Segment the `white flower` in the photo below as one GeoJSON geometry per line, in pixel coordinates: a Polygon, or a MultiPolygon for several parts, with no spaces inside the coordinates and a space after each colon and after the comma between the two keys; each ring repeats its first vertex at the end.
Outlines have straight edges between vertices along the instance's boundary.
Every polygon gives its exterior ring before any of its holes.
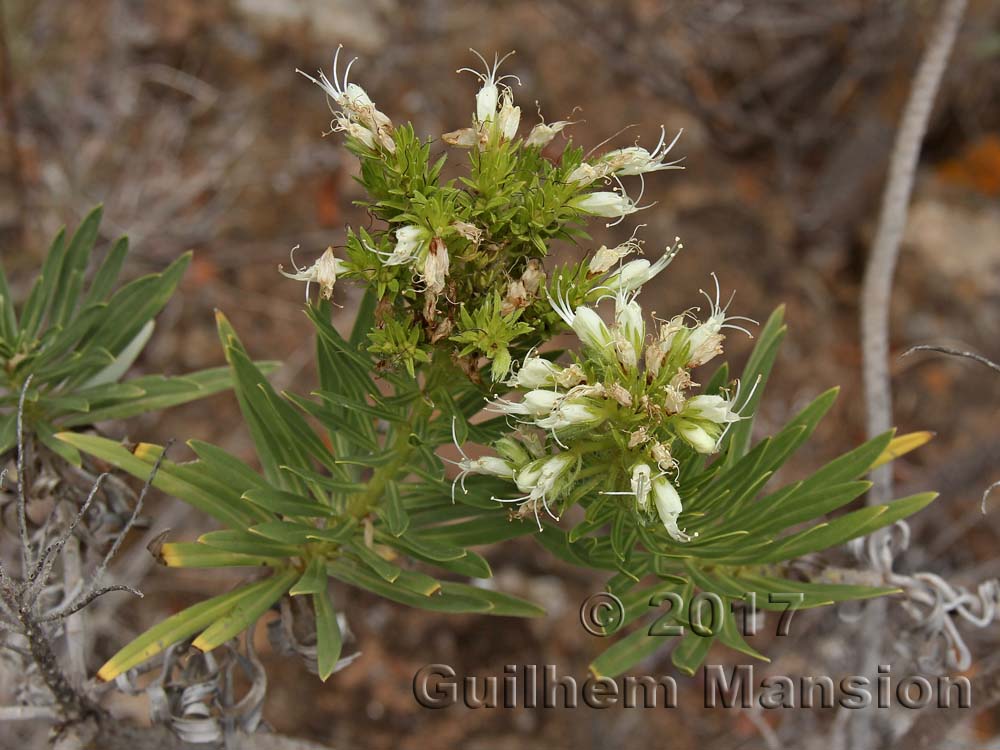
{"type": "Polygon", "coordinates": [[[642,241],[636,239],[637,230],[646,225],[637,225],[630,239],[610,249],[603,245],[596,251],[588,266],[589,273],[593,275],[601,274],[606,272],[617,263],[632,253],[640,250],[642,241]]]}
{"type": "Polygon", "coordinates": [[[563,369],[548,360],[538,357],[528,356],[524,361],[520,368],[507,382],[508,386],[533,389],[548,386],[553,386],[556,382],[556,378],[563,369]]]}
{"type": "Polygon", "coordinates": [[[513,50],[502,58],[495,55],[494,63],[491,68],[483,56],[474,49],[469,50],[483,62],[485,72],[480,72],[470,68],[461,68],[456,72],[471,72],[482,82],[482,86],[476,96],[476,122],[484,123],[494,118],[500,98],[500,84],[506,79],[514,79],[520,86],[520,80],[514,75],[497,76],[499,66],[509,57],[514,54],[513,50]]]}
{"type": "Polygon", "coordinates": [[[606,419],[606,415],[604,411],[598,408],[594,404],[581,401],[563,401],[556,406],[549,416],[536,420],[535,425],[541,429],[557,431],[572,427],[587,426],[595,427],[606,419]]]}
{"type": "Polygon", "coordinates": [[[639,509],[644,511],[646,509],[650,492],[652,488],[651,469],[649,465],[644,463],[639,463],[634,466],[631,473],[630,486],[633,494],[635,495],[639,509]]]}
{"type": "Polygon", "coordinates": [[[660,519],[670,536],[678,542],[689,542],[693,537],[685,533],[678,528],[677,520],[683,509],[681,499],[677,491],[665,477],[660,476],[652,480],[652,492],[655,506],[660,519]]]}
{"type": "Polygon", "coordinates": [[[625,194],[617,191],[599,191],[586,194],[572,200],[571,204],[576,208],[588,214],[610,218],[617,218],[634,213],[639,209],[634,202],[625,194]]]}
{"type": "Polygon", "coordinates": [[[683,246],[679,241],[679,238],[675,238],[675,244],[666,250],[662,256],[653,263],[645,259],[637,259],[624,264],[605,281],[604,286],[614,292],[622,291],[627,292],[638,290],[643,285],[657,275],[668,266],[683,246]]]}
{"type": "Polygon", "coordinates": [[[557,406],[563,395],[555,391],[539,388],[527,392],[521,402],[512,402],[501,398],[489,404],[492,410],[511,415],[523,415],[535,418],[547,415],[557,406]]]}
{"type": "Polygon", "coordinates": [[[345,127],[338,118],[337,129],[344,130],[368,145],[368,141],[377,142],[390,153],[395,153],[395,144],[392,134],[393,125],[390,119],[383,113],[379,111],[363,88],[348,81],[349,71],[358,58],[354,58],[347,64],[342,79],[338,79],[338,61],[342,45],[338,45],[333,62],[333,81],[331,82],[323,71],[319,71],[319,80],[297,69],[299,73],[322,88],[327,95],[343,110],[343,115],[349,122],[358,124],[369,131],[368,138],[358,135],[359,131],[345,127]]]}
{"type": "Polygon", "coordinates": [[[509,89],[503,92],[501,99],[501,103],[500,110],[497,116],[496,125],[504,139],[508,140],[512,140],[516,137],[520,119],[520,107],[513,105],[511,95],[509,89]]]}
{"type": "Polygon", "coordinates": [[[348,136],[355,138],[360,141],[368,148],[374,149],[376,145],[375,137],[373,133],[366,127],[357,122],[352,121],[349,117],[342,113],[334,113],[334,119],[335,125],[334,130],[346,132],[348,136]]]}
{"type": "Polygon", "coordinates": [[[450,145],[463,148],[471,148],[474,146],[481,146],[485,145],[485,140],[483,132],[474,128],[462,128],[442,135],[442,139],[450,145]]]}
{"type": "Polygon", "coordinates": [[[456,430],[456,418],[452,419],[452,431],[453,441],[461,457],[460,461],[444,460],[459,467],[460,471],[453,482],[451,493],[453,503],[455,499],[455,487],[457,483],[461,483],[462,490],[466,495],[465,477],[469,474],[478,474],[510,479],[514,476],[514,468],[510,463],[502,458],[494,456],[485,456],[475,459],[470,458],[464,451],[458,441],[456,430]]]}
{"type": "Polygon", "coordinates": [[[395,233],[397,241],[392,253],[379,253],[383,259],[384,265],[388,266],[403,265],[412,262],[418,258],[420,253],[430,236],[430,231],[425,228],[413,225],[409,225],[397,229],[395,233]]]}
{"type": "Polygon", "coordinates": [[[538,506],[539,500],[546,511],[553,519],[558,520],[548,506],[548,497],[558,495],[562,487],[561,480],[574,465],[578,463],[578,459],[573,453],[560,453],[553,456],[536,460],[515,473],[514,480],[520,492],[527,493],[520,497],[505,499],[494,497],[492,499],[499,502],[520,502],[527,501],[531,503],[540,532],[543,529],[539,517],[538,506]]]}
{"type": "Polygon", "coordinates": [[[429,296],[436,297],[444,290],[445,282],[450,266],[450,260],[446,244],[440,237],[434,237],[431,241],[425,257],[421,276],[429,296]]]}
{"type": "Polygon", "coordinates": [[[757,321],[741,316],[727,316],[728,305],[732,300],[723,308],[720,303],[720,288],[718,279],[713,271],[712,276],[715,282],[716,292],[714,300],[703,290],[699,291],[708,299],[710,306],[710,315],[706,321],[693,328],[687,338],[687,342],[689,347],[688,366],[695,367],[704,364],[722,352],[722,346],[725,336],[722,332],[726,328],[740,331],[752,338],[752,334],[745,327],[729,324],[733,320],[741,320],[756,324],[757,321]]]}
{"type": "Polygon", "coordinates": [[[566,127],[574,123],[571,121],[559,121],[547,124],[542,122],[533,127],[525,141],[525,145],[531,147],[545,147],[552,141],[554,137],[566,127]]]}
{"type": "Polygon", "coordinates": [[[552,308],[562,319],[566,324],[572,328],[583,344],[603,353],[612,345],[614,339],[606,324],[595,311],[584,306],[577,307],[575,311],[570,309],[568,301],[551,295],[549,301],[552,308]]]}
{"type": "Polygon", "coordinates": [[[728,399],[716,394],[702,394],[687,400],[683,413],[683,417],[698,420],[706,420],[721,425],[732,423],[740,420],[740,415],[732,410],[732,402],[728,399]]]}
{"type": "Polygon", "coordinates": [[[663,160],[673,147],[681,136],[683,129],[681,129],[670,143],[665,145],[665,128],[661,125],[661,138],[651,154],[646,148],[635,146],[611,151],[601,157],[601,162],[607,165],[611,172],[622,176],[631,175],[638,175],[666,169],[681,169],[677,165],[680,160],[664,163],[663,160]]]}
{"type": "Polygon", "coordinates": [[[627,292],[619,291],[616,295],[615,321],[616,325],[623,336],[632,346],[633,356],[642,349],[645,339],[645,326],[642,308],[635,300],[634,296],[630,297],[627,292]]]}
{"type": "MultiPolygon", "coordinates": [[[[305,300],[309,300],[309,284],[315,282],[319,284],[322,298],[331,299],[338,274],[342,273],[348,269],[345,262],[335,256],[332,247],[328,247],[318,260],[311,266],[305,269],[299,269],[295,264],[293,256],[291,261],[296,272],[291,274],[284,271],[283,267],[279,264],[279,272],[290,279],[306,282],[305,300]]],[[[295,247],[292,251],[293,255],[295,247]]]]}

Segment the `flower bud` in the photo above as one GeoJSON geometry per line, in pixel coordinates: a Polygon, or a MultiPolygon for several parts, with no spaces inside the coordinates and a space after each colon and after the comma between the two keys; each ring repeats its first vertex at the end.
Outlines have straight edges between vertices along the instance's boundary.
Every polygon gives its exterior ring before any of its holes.
{"type": "Polygon", "coordinates": [[[614,292],[628,292],[635,291],[666,268],[684,245],[676,241],[674,246],[668,249],[654,264],[645,259],[637,259],[626,263],[606,280],[605,285],[614,292]]]}
{"type": "Polygon", "coordinates": [[[513,438],[505,436],[494,442],[493,447],[498,453],[512,464],[516,466],[523,466],[531,461],[531,456],[522,444],[513,438]]]}
{"type": "Polygon", "coordinates": [[[525,141],[525,145],[531,147],[544,147],[548,145],[558,133],[560,133],[564,128],[573,123],[569,121],[558,121],[553,123],[547,124],[543,122],[538,124],[533,127],[525,141]]]}
{"type": "Polygon", "coordinates": [[[572,184],[576,184],[582,187],[589,185],[598,180],[607,177],[610,171],[605,165],[596,166],[586,163],[582,163],[569,173],[566,179],[567,183],[572,184]]]}
{"type": "Polygon", "coordinates": [[[681,437],[693,447],[698,452],[704,454],[710,454],[715,452],[717,447],[717,439],[703,426],[687,420],[680,420],[677,425],[677,430],[681,437]]]}

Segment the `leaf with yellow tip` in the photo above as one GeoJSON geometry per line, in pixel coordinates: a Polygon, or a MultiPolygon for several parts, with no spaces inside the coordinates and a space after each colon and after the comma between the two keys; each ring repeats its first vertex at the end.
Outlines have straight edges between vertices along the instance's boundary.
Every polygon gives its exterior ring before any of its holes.
{"type": "Polygon", "coordinates": [[[926,444],[934,437],[935,433],[928,431],[921,431],[906,434],[893,438],[888,445],[871,466],[872,469],[879,467],[908,453],[926,444]]]}
{"type": "Polygon", "coordinates": [[[300,574],[297,569],[290,567],[282,571],[277,572],[265,581],[263,585],[250,596],[244,598],[224,616],[212,624],[193,641],[193,646],[203,651],[209,651],[221,645],[247,628],[265,612],[286,592],[300,574]]]}
{"type": "Polygon", "coordinates": [[[314,557],[310,562],[301,577],[290,590],[289,593],[292,596],[307,594],[317,594],[325,593],[328,579],[325,566],[325,559],[318,557],[314,557]]]}
{"type": "Polygon", "coordinates": [[[180,542],[178,543],[164,543],[159,552],[159,560],[168,567],[187,568],[206,568],[248,566],[279,565],[283,563],[283,559],[279,557],[232,552],[216,548],[197,542],[180,542]]]}
{"type": "Polygon", "coordinates": [[[97,675],[101,680],[109,681],[128,670],[140,664],[170,646],[190,636],[226,615],[237,605],[261,591],[273,579],[269,578],[212,598],[189,607],[159,623],[143,633],[119,651],[100,668],[97,675]]]}

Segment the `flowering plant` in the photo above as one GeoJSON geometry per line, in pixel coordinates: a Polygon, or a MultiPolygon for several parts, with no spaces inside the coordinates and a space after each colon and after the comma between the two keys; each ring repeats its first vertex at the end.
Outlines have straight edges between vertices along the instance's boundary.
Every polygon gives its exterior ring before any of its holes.
{"type": "MultiPolygon", "coordinates": [[[[333,104],[332,130],[345,133],[347,147],[357,158],[375,228],[349,230],[344,249],[327,248],[311,266],[281,272],[305,284],[307,314],[316,331],[319,388],[309,397],[275,391],[223,315],[217,325],[242,411],[255,443],[263,474],[208,443],[190,442],[198,460],[181,464],[162,459],[153,484],[215,517],[228,528],[159,548],[167,566],[263,566],[271,574],[170,617],[129,644],[100,670],[110,680],[171,644],[195,636],[194,646],[208,651],[235,636],[284,596],[305,597],[314,616],[317,670],[324,680],[341,665],[342,637],[327,584],[328,576],[395,601],[436,611],[528,616],[542,614],[538,606],[498,591],[431,576],[426,566],[462,577],[490,577],[489,563],[473,548],[528,534],[565,562],[609,572],[608,588],[624,601],[626,625],[647,612],[645,601],[673,592],[687,602],[697,588],[732,603],[752,592],[802,591],[801,607],[890,593],[792,572],[789,562],[869,533],[923,508],[935,495],[924,494],[827,518],[866,492],[866,472],[906,448],[888,432],[835,460],[808,478],[776,489],[768,484],[833,404],[835,390],[821,395],[775,435],[750,445],[752,423],[785,329],[780,308],[765,322],[743,373],[734,381],[725,363],[707,378],[698,369],[720,356],[727,331],[748,334],[754,322],[729,313],[716,278],[705,317],[690,309],[652,326],[639,303],[642,286],[666,268],[682,247],[676,240],[653,261],[641,257],[638,235],[559,267],[547,262],[553,241],[587,242],[586,221],[603,216],[612,227],[640,209],[644,175],[677,167],[664,131],[652,152],[637,145],[594,156],[569,142],[555,155],[550,147],[572,122],[538,123],[523,137],[511,76],[501,76],[499,57],[481,71],[471,124],[441,136],[445,144],[468,154],[465,174],[445,180],[446,153],[436,158],[410,125],[395,126],[360,86],[347,79],[354,60],[339,72],[339,49],[331,76],[311,77],[333,104]],[[339,280],[352,279],[366,288],[351,334],[344,338],[330,322],[339,280]],[[579,342],[564,354],[544,348],[554,336],[570,330],[579,342]],[[637,198],[630,197],[621,179],[638,178],[637,198]],[[471,457],[473,442],[488,449],[471,457]],[[446,457],[455,443],[459,460],[446,457]]],[[[133,450],[99,437],[65,432],[63,441],[144,479],[162,455],[161,447],[142,443],[133,450]]],[[[728,606],[708,634],[688,632],[671,656],[680,669],[694,671],[713,641],[761,657],[741,636],[728,606]]],[[[592,665],[597,674],[618,674],[665,642],[640,628],[606,650],[592,665]]],[[[683,606],[669,615],[678,622],[687,615],[683,606]]]]}

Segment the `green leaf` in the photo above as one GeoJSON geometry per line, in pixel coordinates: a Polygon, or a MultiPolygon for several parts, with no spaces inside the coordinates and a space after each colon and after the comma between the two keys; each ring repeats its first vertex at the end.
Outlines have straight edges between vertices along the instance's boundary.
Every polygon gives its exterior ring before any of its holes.
{"type": "Polygon", "coordinates": [[[283,558],[258,555],[250,555],[225,551],[198,542],[190,543],[164,543],[160,549],[158,559],[168,567],[191,568],[208,568],[242,566],[275,566],[283,563],[283,558]]]}
{"type": "Polygon", "coordinates": [[[342,652],[342,636],[328,591],[325,586],[323,590],[313,595],[313,600],[316,619],[317,641],[317,658],[318,674],[321,680],[325,682],[334,670],[342,652]]]}
{"type": "Polygon", "coordinates": [[[485,613],[496,616],[527,617],[539,617],[545,615],[545,609],[525,599],[501,592],[467,584],[455,582],[446,581],[441,583],[441,591],[443,595],[457,595],[482,600],[488,603],[491,608],[485,613]]]}
{"type": "Polygon", "coordinates": [[[50,325],[61,326],[68,320],[75,309],[78,299],[83,275],[88,263],[91,251],[96,240],[103,211],[100,205],[89,213],[79,225],[68,245],[58,279],[53,290],[53,304],[50,325]]]}
{"type": "Polygon", "coordinates": [[[18,330],[17,319],[12,297],[2,263],[0,261],[0,341],[5,342],[13,342],[17,336],[18,330]]]}
{"type": "Polygon", "coordinates": [[[120,273],[128,250],[128,238],[122,237],[116,241],[99,267],[91,283],[87,294],[82,303],[83,307],[104,301],[112,291],[120,273]]]}
{"type": "Polygon", "coordinates": [[[390,532],[395,536],[401,536],[407,529],[409,525],[409,518],[400,495],[398,484],[393,481],[386,481],[383,496],[376,508],[376,512],[385,522],[390,532]]]}
{"type": "MultiPolygon", "coordinates": [[[[241,501],[237,493],[240,488],[228,488],[198,469],[198,464],[179,465],[164,459],[153,481],[154,487],[179,498],[228,525],[237,528],[245,528],[255,522],[270,520],[271,515],[251,504],[241,501]]],[[[84,452],[106,461],[111,465],[143,480],[148,479],[157,456],[163,451],[162,447],[149,444],[139,444],[133,453],[120,444],[98,436],[69,432],[63,432],[56,435],[58,439],[84,452]]]]}
{"type": "Polygon", "coordinates": [[[334,509],[326,505],[320,504],[295,494],[271,488],[255,488],[243,493],[243,498],[273,513],[288,516],[317,517],[330,517],[336,515],[334,509]]]}
{"type": "Polygon", "coordinates": [[[615,677],[627,671],[644,659],[652,655],[662,645],[668,641],[658,636],[648,636],[647,628],[643,627],[636,630],[613,644],[590,663],[589,670],[595,678],[606,677],[615,677]]]}
{"type": "Polygon", "coordinates": [[[65,240],[65,228],[58,233],[51,244],[45,259],[41,273],[36,279],[22,312],[21,321],[21,331],[27,339],[33,339],[38,333],[47,309],[52,300],[52,290],[58,278],[65,254],[66,245],[65,240]]]}
{"type": "Polygon", "coordinates": [[[205,533],[198,538],[199,542],[218,549],[242,554],[278,557],[292,557],[302,554],[301,548],[295,544],[291,544],[275,541],[260,534],[231,529],[224,529],[205,533]]]}
{"type": "Polygon", "coordinates": [[[402,570],[362,543],[354,543],[349,545],[349,549],[368,567],[389,583],[395,582],[401,574],[402,570]]]}
{"type": "Polygon", "coordinates": [[[306,594],[322,594],[326,592],[327,588],[327,577],[324,558],[319,557],[314,557],[309,563],[302,575],[289,591],[290,596],[296,596],[306,594]]]}
{"type": "Polygon", "coordinates": [[[185,639],[223,617],[239,604],[256,596],[272,583],[269,578],[207,600],[187,608],[152,627],[119,651],[100,668],[97,676],[104,681],[109,681],[160,652],[171,645],[185,639]]]}
{"type": "Polygon", "coordinates": [[[741,380],[744,390],[748,393],[753,389],[752,396],[742,398],[736,409],[742,414],[749,416],[734,424],[727,436],[728,442],[724,462],[729,466],[747,452],[753,425],[753,417],[758,407],[779,347],[787,329],[783,322],[784,308],[782,304],[772,313],[765,325],[742,373],[741,380]]]}
{"type": "Polygon", "coordinates": [[[713,636],[704,637],[697,634],[692,630],[688,629],[678,645],[672,651],[671,658],[674,665],[681,671],[689,676],[693,676],[704,660],[714,640],[713,636]]]}
{"type": "Polygon", "coordinates": [[[293,568],[277,572],[266,580],[266,585],[238,602],[229,612],[202,632],[192,643],[194,647],[204,651],[212,650],[249,627],[285,593],[298,576],[298,571],[293,568]]]}

